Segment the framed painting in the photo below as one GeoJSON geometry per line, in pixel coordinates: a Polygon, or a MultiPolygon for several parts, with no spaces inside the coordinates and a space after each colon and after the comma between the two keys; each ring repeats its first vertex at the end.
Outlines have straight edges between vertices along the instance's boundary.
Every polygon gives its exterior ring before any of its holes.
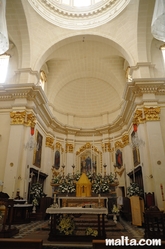
{"type": "Polygon", "coordinates": [[[116,154],[116,165],[119,169],[123,166],[123,162],[122,151],[120,151],[119,149],[117,150],[115,156],[116,154]]]}
{"type": "Polygon", "coordinates": [[[133,147],[133,155],[134,167],[135,167],[140,164],[140,157],[139,148],[135,147],[134,149],[133,147]]]}
{"type": "Polygon", "coordinates": [[[60,167],[60,152],[58,150],[55,152],[54,161],[54,167],[57,171],[60,167]]]}
{"type": "Polygon", "coordinates": [[[36,139],[36,143],[37,145],[35,149],[34,148],[34,153],[33,164],[39,168],[41,167],[41,163],[42,151],[42,143],[43,137],[37,129],[35,135],[36,139]]]}

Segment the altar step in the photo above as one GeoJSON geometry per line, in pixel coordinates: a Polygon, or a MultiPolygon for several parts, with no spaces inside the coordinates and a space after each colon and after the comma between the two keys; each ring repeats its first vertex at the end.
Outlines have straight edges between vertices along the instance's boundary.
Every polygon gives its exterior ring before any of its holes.
{"type": "MultiPolygon", "coordinates": [[[[74,219],[76,227],[77,230],[80,231],[86,230],[87,227],[92,227],[90,228],[97,229],[98,227],[98,218],[96,214],[96,216],[92,215],[90,218],[89,215],[82,215],[79,217],[74,217],[74,219]]],[[[121,225],[119,221],[116,225],[113,220],[110,220],[105,217],[105,221],[104,222],[105,226],[105,230],[108,231],[120,231],[124,229],[122,225],[121,225]]],[[[102,221],[100,218],[100,224],[102,227],[102,221]]]]}

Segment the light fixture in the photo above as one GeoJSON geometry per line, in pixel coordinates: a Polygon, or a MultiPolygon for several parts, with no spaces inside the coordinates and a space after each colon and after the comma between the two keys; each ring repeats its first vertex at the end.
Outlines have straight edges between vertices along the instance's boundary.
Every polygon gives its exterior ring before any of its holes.
{"type": "Polygon", "coordinates": [[[6,17],[6,0],[2,0],[4,1],[0,1],[0,54],[4,54],[9,48],[8,31],[7,32],[6,17]]]}
{"type": "Polygon", "coordinates": [[[30,134],[31,132],[30,137],[28,141],[24,147],[26,148],[24,149],[30,150],[34,150],[34,149],[38,150],[38,145],[36,141],[35,141],[33,137],[34,133],[34,127],[31,127],[30,134]]]}
{"type": "Polygon", "coordinates": [[[36,141],[34,141],[34,139],[32,135],[31,135],[28,141],[25,146],[25,149],[29,150],[33,150],[34,149],[38,150],[38,146],[36,141]]]}
{"type": "Polygon", "coordinates": [[[155,38],[161,41],[164,41],[165,43],[165,0],[156,0],[155,3],[155,5],[153,15],[151,26],[151,32],[154,37],[155,38]]]}
{"type": "Polygon", "coordinates": [[[131,138],[132,141],[131,146],[132,148],[136,148],[140,147],[140,146],[145,144],[145,142],[141,139],[138,138],[137,130],[137,126],[138,127],[136,123],[134,123],[133,126],[134,131],[133,132],[131,138]]]}

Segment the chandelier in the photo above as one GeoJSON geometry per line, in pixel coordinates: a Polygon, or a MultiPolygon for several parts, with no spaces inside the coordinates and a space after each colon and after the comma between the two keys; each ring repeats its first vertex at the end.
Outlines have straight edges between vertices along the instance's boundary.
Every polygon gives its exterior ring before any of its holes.
{"type": "Polygon", "coordinates": [[[2,0],[4,1],[0,1],[0,54],[2,54],[6,52],[9,48],[8,31],[7,33],[6,17],[5,18],[6,10],[6,0],[2,0]]]}
{"type": "Polygon", "coordinates": [[[152,20],[151,29],[152,34],[154,37],[155,38],[161,41],[164,41],[165,43],[165,0],[156,0],[155,3],[154,11],[152,20]]]}
{"type": "Polygon", "coordinates": [[[140,147],[140,146],[145,144],[145,142],[141,139],[138,138],[137,129],[137,124],[133,124],[133,129],[134,129],[131,139],[132,142],[131,145],[132,148],[136,148],[140,147]]]}
{"type": "Polygon", "coordinates": [[[145,144],[145,142],[141,139],[138,138],[137,132],[136,131],[133,137],[132,136],[132,141],[131,145],[133,148],[140,147],[140,146],[145,144]]]}
{"type": "Polygon", "coordinates": [[[25,145],[25,147],[24,145],[25,149],[30,150],[34,150],[34,149],[38,150],[38,145],[36,141],[35,141],[33,137],[34,133],[34,127],[31,127],[31,132],[30,137],[28,141],[25,145]]]}
{"type": "Polygon", "coordinates": [[[32,135],[31,135],[28,141],[25,146],[25,149],[29,150],[33,150],[34,149],[38,150],[38,145],[36,141],[34,139],[32,135]]]}

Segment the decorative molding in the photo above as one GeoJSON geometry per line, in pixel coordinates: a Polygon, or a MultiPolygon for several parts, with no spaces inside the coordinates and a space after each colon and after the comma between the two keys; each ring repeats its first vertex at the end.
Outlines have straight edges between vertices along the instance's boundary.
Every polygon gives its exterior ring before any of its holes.
{"type": "Polygon", "coordinates": [[[76,30],[79,29],[87,29],[100,26],[101,25],[108,22],[118,15],[125,7],[129,4],[130,0],[107,0],[101,1],[96,3],[92,2],[91,6],[78,8],[72,4],[72,0],[68,5],[62,3],[58,1],[45,0],[39,1],[41,0],[28,0],[33,9],[45,19],[51,23],[57,26],[64,28],[76,30]]]}
{"type": "MultiPolygon", "coordinates": [[[[15,100],[20,99],[27,99],[27,107],[30,103],[31,112],[36,116],[36,120],[43,125],[42,126],[46,133],[51,132],[53,137],[54,131],[58,133],[66,135],[68,134],[72,134],[75,136],[91,136],[95,135],[95,137],[110,133],[117,132],[119,137],[123,137],[123,133],[127,132],[128,128],[132,122],[132,112],[134,112],[139,105],[143,105],[143,101],[141,98],[140,102],[135,103],[135,99],[138,95],[138,97],[143,96],[141,89],[156,89],[155,95],[165,95],[165,80],[155,79],[140,79],[133,82],[127,84],[123,98],[125,100],[122,107],[121,114],[116,118],[112,124],[108,124],[103,126],[84,129],[80,127],[68,126],[70,125],[60,123],[52,114],[49,108],[48,101],[44,93],[41,88],[32,84],[14,84],[2,85],[0,89],[0,97],[1,109],[10,109],[15,100]],[[33,103],[31,106],[31,101],[33,103]]],[[[31,127],[30,115],[28,118],[28,111],[27,114],[27,121],[29,118],[29,123],[24,123],[25,117],[18,117],[16,122],[16,117],[13,116],[12,120],[12,124],[23,124],[31,127]],[[23,120],[21,122],[20,118],[23,120]]],[[[138,120],[136,124],[140,123],[145,122],[145,116],[143,116],[143,108],[139,108],[136,119],[138,120]]],[[[163,104],[163,98],[157,97],[157,102],[159,102],[159,105],[163,104]]],[[[155,101],[155,97],[153,101],[152,99],[147,103],[155,101]]],[[[148,115],[148,121],[152,119],[148,115]]],[[[22,109],[21,104],[18,108],[22,109]]],[[[126,143],[123,140],[122,143],[126,143]]]]}
{"type": "Polygon", "coordinates": [[[67,143],[66,144],[66,152],[69,153],[73,153],[73,150],[74,148],[73,144],[67,143]]]}
{"type": "Polygon", "coordinates": [[[60,148],[62,152],[62,147],[61,143],[57,142],[56,141],[55,149],[60,150],[60,148]]]}
{"type": "Polygon", "coordinates": [[[110,142],[104,142],[106,143],[102,143],[102,151],[105,152],[111,152],[112,150],[110,142]]]}
{"type": "Polygon", "coordinates": [[[160,107],[154,107],[146,108],[145,106],[144,110],[144,114],[146,118],[146,121],[159,121],[160,119],[160,107]]]}
{"type": "Polygon", "coordinates": [[[142,123],[149,121],[159,121],[160,119],[160,111],[161,111],[160,107],[144,107],[141,109],[137,109],[134,114],[133,121],[133,123],[139,124],[142,123]]]}
{"type": "Polygon", "coordinates": [[[96,148],[98,147],[93,146],[92,143],[87,142],[86,144],[81,147],[80,148],[76,153],[76,155],[78,155],[85,151],[86,150],[91,150],[91,149],[98,154],[101,152],[96,148]]]}
{"type": "Polygon", "coordinates": [[[24,125],[25,121],[26,112],[25,111],[23,112],[10,112],[11,124],[14,125],[19,125],[17,124],[21,125],[24,125]]]}
{"type": "Polygon", "coordinates": [[[46,142],[45,143],[46,147],[48,147],[52,149],[54,149],[54,144],[53,146],[54,140],[55,139],[49,136],[46,137],[46,142]]]}
{"type": "Polygon", "coordinates": [[[123,148],[129,144],[129,135],[128,134],[124,134],[121,139],[123,141],[117,141],[115,142],[113,152],[115,148],[123,148]]]}
{"type": "Polygon", "coordinates": [[[122,137],[123,147],[124,147],[129,144],[129,135],[128,134],[124,134],[122,137]]]}
{"type": "Polygon", "coordinates": [[[10,111],[11,124],[14,125],[23,125],[27,126],[32,127],[34,128],[36,123],[36,118],[33,113],[28,113],[25,111],[20,112],[18,111],[14,112],[16,111],[12,111],[11,113],[10,111]]]}

